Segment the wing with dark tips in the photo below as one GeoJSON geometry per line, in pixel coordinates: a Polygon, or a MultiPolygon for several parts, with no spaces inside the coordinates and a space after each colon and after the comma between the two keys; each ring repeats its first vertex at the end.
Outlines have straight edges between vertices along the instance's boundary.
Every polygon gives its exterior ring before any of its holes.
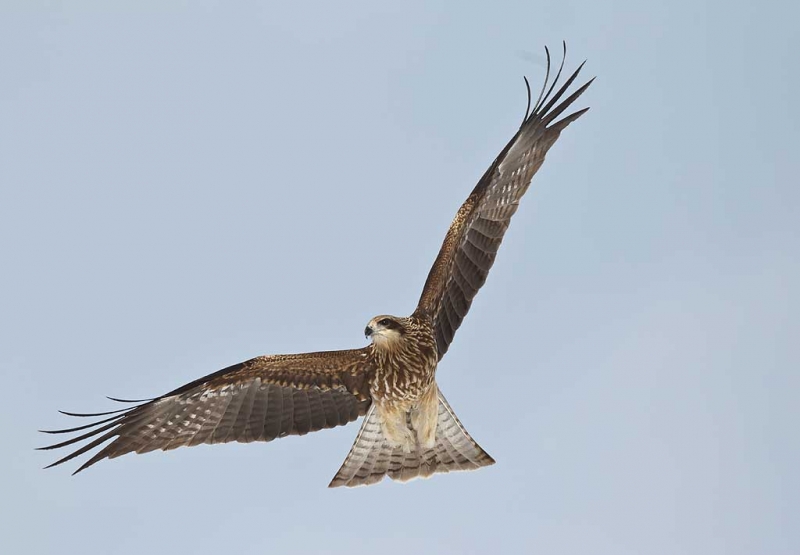
{"type": "Polygon", "coordinates": [[[224,369],[194,381],[160,397],[123,409],[101,413],[62,413],[74,417],[100,419],[91,423],[65,429],[43,431],[49,434],[78,434],[68,440],[41,448],[46,450],[63,448],[87,442],[50,466],[59,465],[109,442],[79,468],[78,472],[105,458],[113,458],[131,452],[141,453],[207,443],[268,441],[289,435],[298,435],[346,424],[365,414],[370,404],[369,381],[374,373],[367,348],[355,350],[322,352],[296,355],[261,356],[224,369]]]}
{"type": "Polygon", "coordinates": [[[429,314],[433,320],[439,358],[443,357],[468,311],[474,298],[486,279],[511,220],[531,182],[532,178],[544,161],[546,154],[565,128],[589,109],[585,108],[558,119],[591,84],[592,79],[565,97],[567,91],[578,76],[583,63],[554,94],[564,63],[548,89],[550,56],[547,50],[547,76],[533,110],[525,117],[519,130],[494,161],[457,213],[428,276],[416,312],[429,314]]]}

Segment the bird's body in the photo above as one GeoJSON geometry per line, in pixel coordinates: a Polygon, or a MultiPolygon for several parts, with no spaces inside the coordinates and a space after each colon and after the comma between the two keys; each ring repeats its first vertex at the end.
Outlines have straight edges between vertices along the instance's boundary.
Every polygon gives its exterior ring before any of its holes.
{"type": "Polygon", "coordinates": [[[433,448],[436,425],[436,394],[435,375],[438,359],[431,318],[426,315],[413,315],[407,318],[380,316],[373,319],[368,326],[373,337],[372,354],[376,370],[369,390],[386,439],[395,447],[401,447],[407,453],[412,451],[417,443],[428,448],[433,448]],[[388,326],[381,326],[380,322],[387,322],[388,326]]]}
{"type": "Polygon", "coordinates": [[[107,443],[77,470],[84,469],[105,458],[207,443],[266,441],[343,425],[365,416],[353,446],[330,486],[352,486],[376,483],[386,476],[402,481],[439,472],[477,469],[495,461],[470,437],[439,390],[435,380],[437,368],[478,291],[484,283],[512,217],[545,155],[565,127],[582,115],[587,109],[556,119],[589,87],[589,81],[563,100],[563,96],[581,70],[580,66],[550,99],[561,73],[561,68],[549,89],[549,51],[547,76],[539,98],[512,139],[498,155],[456,214],[426,281],[416,309],[409,317],[378,316],[369,321],[365,332],[372,342],[364,348],[291,355],[270,355],[253,358],[198,379],[157,398],[140,402],[129,408],[94,414],[64,413],[76,417],[102,417],[99,421],[63,430],[46,431],[51,434],[80,433],[77,437],[43,448],[58,449],[87,439],[88,443],[49,466],[55,466],[107,443]]]}

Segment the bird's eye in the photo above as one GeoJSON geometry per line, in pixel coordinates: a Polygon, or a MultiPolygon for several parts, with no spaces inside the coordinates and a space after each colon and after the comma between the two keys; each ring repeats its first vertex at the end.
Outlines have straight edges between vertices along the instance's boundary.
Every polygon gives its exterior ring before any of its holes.
{"type": "Polygon", "coordinates": [[[391,322],[389,319],[384,318],[378,322],[379,324],[380,325],[386,327],[390,326],[391,322]]]}

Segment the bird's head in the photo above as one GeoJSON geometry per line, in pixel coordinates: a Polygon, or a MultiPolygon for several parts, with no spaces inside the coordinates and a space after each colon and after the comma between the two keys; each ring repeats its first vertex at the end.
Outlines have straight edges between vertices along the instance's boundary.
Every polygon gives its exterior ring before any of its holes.
{"type": "Polygon", "coordinates": [[[402,340],[407,330],[408,323],[406,318],[387,315],[379,315],[370,320],[365,329],[365,336],[376,344],[382,346],[391,346],[396,344],[402,340]]]}

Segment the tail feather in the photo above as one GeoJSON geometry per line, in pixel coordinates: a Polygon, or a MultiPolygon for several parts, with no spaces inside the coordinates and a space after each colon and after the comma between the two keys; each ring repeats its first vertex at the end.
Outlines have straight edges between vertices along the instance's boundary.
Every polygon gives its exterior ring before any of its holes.
{"type": "Polygon", "coordinates": [[[495,462],[468,434],[441,393],[438,392],[438,410],[436,434],[436,443],[432,449],[423,450],[419,447],[407,454],[400,447],[394,448],[384,439],[379,416],[373,405],[367,414],[358,435],[350,452],[328,487],[368,485],[379,482],[386,476],[398,481],[405,482],[419,477],[426,478],[436,473],[466,470],[471,470],[490,465],[495,462]]]}
{"type": "Polygon", "coordinates": [[[336,476],[328,486],[333,487],[347,485],[352,481],[356,481],[360,484],[368,485],[379,481],[388,468],[390,454],[382,447],[384,440],[381,428],[380,419],[373,404],[366,415],[352,448],[336,476]]]}

